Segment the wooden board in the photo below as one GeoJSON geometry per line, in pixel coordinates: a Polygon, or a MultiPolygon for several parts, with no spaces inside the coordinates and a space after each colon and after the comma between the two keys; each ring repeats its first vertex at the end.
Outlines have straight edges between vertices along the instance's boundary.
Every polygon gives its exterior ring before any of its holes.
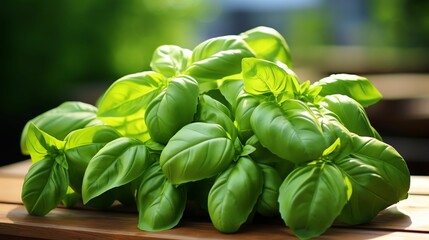
{"type": "MultiPolygon", "coordinates": [[[[44,239],[174,239],[242,239],[250,240],[255,239],[296,239],[293,233],[288,229],[280,218],[268,219],[258,219],[254,222],[243,226],[239,232],[232,234],[223,234],[216,230],[211,223],[209,218],[198,218],[186,216],[182,219],[178,226],[170,230],[158,232],[146,232],[138,229],[138,213],[133,211],[119,211],[114,209],[109,211],[97,211],[80,208],[70,209],[58,207],[43,217],[30,216],[21,202],[21,190],[24,177],[30,165],[30,161],[25,161],[0,168],[0,239],[29,239],[33,238],[44,239]]],[[[429,176],[411,176],[410,194],[408,198],[382,211],[371,223],[357,226],[343,226],[335,224],[322,235],[321,239],[368,239],[372,238],[381,239],[429,239],[429,176]]]]}

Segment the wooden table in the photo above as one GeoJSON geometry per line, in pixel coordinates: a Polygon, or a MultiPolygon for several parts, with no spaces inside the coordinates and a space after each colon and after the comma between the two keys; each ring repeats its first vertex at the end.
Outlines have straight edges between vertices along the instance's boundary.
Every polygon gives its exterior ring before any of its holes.
{"type": "MultiPolygon", "coordinates": [[[[288,229],[280,219],[258,221],[243,227],[239,232],[232,234],[223,234],[217,231],[207,219],[183,218],[177,227],[167,231],[155,232],[145,232],[137,229],[138,215],[134,212],[106,211],[99,211],[84,209],[70,209],[58,207],[43,217],[29,216],[21,201],[21,190],[24,176],[28,169],[31,161],[23,161],[9,165],[0,168],[0,239],[10,240],[23,239],[123,239],[260,239],[272,240],[277,239],[296,239],[292,232],[288,229]]],[[[411,187],[408,198],[382,211],[371,223],[359,226],[347,227],[334,225],[319,238],[324,239],[429,239],[429,176],[411,176],[411,187]]]]}

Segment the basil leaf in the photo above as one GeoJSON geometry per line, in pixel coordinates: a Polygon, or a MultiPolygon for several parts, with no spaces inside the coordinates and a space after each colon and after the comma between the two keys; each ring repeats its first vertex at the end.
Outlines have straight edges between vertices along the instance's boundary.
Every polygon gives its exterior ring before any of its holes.
{"type": "Polygon", "coordinates": [[[200,84],[206,82],[212,82],[227,76],[239,73],[241,72],[241,59],[247,57],[253,57],[253,54],[241,37],[233,35],[229,36],[225,36],[209,39],[197,45],[194,49],[192,55],[192,61],[185,73],[195,78],[200,84]]]}
{"type": "Polygon", "coordinates": [[[349,178],[353,188],[353,192],[349,201],[338,218],[339,221],[349,224],[362,224],[370,221],[382,210],[393,204],[407,198],[410,185],[410,175],[406,163],[401,155],[392,147],[386,143],[373,138],[353,135],[353,144],[354,148],[352,152],[349,156],[342,159],[338,159],[335,163],[344,173],[349,178]]]}
{"type": "Polygon", "coordinates": [[[237,101],[237,105],[235,111],[235,122],[239,137],[242,142],[246,142],[250,137],[254,135],[254,133],[252,129],[250,120],[255,108],[260,104],[260,99],[252,95],[246,94],[248,93],[243,93],[238,97],[237,101]]]}
{"type": "Polygon", "coordinates": [[[218,176],[208,195],[208,209],[211,221],[217,230],[226,233],[232,233],[238,231],[242,224],[246,222],[253,210],[263,187],[263,177],[261,171],[253,161],[246,157],[240,157],[236,163],[218,176]]]}
{"type": "Polygon", "coordinates": [[[253,136],[249,138],[246,142],[246,146],[249,145],[254,147],[255,149],[249,156],[255,161],[259,163],[271,163],[288,161],[282,158],[281,158],[273,153],[263,146],[261,144],[255,134],[253,136]]]}
{"type": "Polygon", "coordinates": [[[26,139],[26,145],[32,161],[34,163],[46,158],[46,157],[55,158],[59,155],[61,155],[61,151],[63,150],[64,146],[64,141],[59,140],[38,128],[37,126],[30,122],[28,128],[26,139]]]}
{"type": "Polygon", "coordinates": [[[189,64],[192,53],[192,50],[182,48],[178,46],[172,45],[162,45],[154,51],[150,65],[152,69],[157,72],[162,74],[167,77],[173,77],[177,76],[185,70],[189,64]]]}
{"type": "Polygon", "coordinates": [[[237,130],[233,123],[230,111],[227,107],[218,101],[209,96],[205,94],[201,94],[199,97],[198,107],[197,108],[197,112],[195,116],[195,121],[198,121],[212,123],[216,123],[222,126],[231,137],[231,139],[235,139],[237,136],[237,130]]]}
{"type": "Polygon", "coordinates": [[[340,213],[348,199],[347,195],[348,187],[345,182],[345,178],[337,167],[329,163],[323,162],[322,163],[310,164],[299,167],[290,173],[280,186],[279,195],[279,206],[281,216],[285,223],[293,232],[297,236],[301,239],[308,239],[320,236],[331,226],[336,218],[340,213]]]}
{"type": "Polygon", "coordinates": [[[329,76],[321,79],[313,84],[315,86],[322,86],[322,89],[319,95],[324,96],[335,94],[341,94],[346,95],[352,98],[358,102],[364,107],[367,107],[376,103],[382,99],[382,95],[372,83],[366,78],[357,75],[349,74],[333,74],[329,76]]]}
{"type": "Polygon", "coordinates": [[[127,75],[117,80],[108,88],[104,94],[98,101],[98,108],[97,117],[103,121],[108,125],[112,126],[116,129],[123,135],[129,137],[136,137],[143,141],[149,140],[149,136],[144,118],[146,110],[150,102],[165,88],[167,83],[165,77],[158,73],[149,71],[127,75]]]}
{"type": "Polygon", "coordinates": [[[356,134],[363,136],[373,137],[381,140],[381,137],[378,133],[373,127],[370,122],[364,108],[358,102],[351,98],[345,95],[337,94],[325,96],[325,98],[319,103],[324,107],[333,112],[344,126],[350,131],[356,134]]]}
{"type": "Polygon", "coordinates": [[[148,151],[140,140],[122,137],[114,140],[106,144],[91,160],[88,165],[83,178],[82,187],[82,195],[84,203],[106,192],[111,189],[124,185],[134,180],[140,176],[144,170],[148,167],[149,163],[148,151]]]}
{"type": "Polygon", "coordinates": [[[318,120],[309,107],[299,100],[289,99],[284,102],[281,107],[274,103],[270,102],[264,102],[255,108],[251,117],[250,122],[253,130],[262,145],[280,157],[295,163],[302,163],[318,159],[326,148],[331,145],[325,138],[325,134],[318,120]]]}
{"type": "Polygon", "coordinates": [[[99,150],[109,142],[117,138],[121,137],[120,133],[110,126],[100,125],[102,126],[93,126],[71,132],[65,139],[64,151],[69,167],[68,169],[70,178],[70,185],[77,193],[81,194],[82,188],[82,182],[85,171],[89,162],[99,150]]]}
{"type": "Polygon", "coordinates": [[[152,101],[148,107],[144,118],[149,132],[152,139],[165,145],[171,137],[181,128],[192,121],[197,108],[199,92],[198,83],[191,77],[184,75],[179,76],[179,77],[171,79],[168,84],[168,87],[152,101]]]}
{"type": "Polygon", "coordinates": [[[278,200],[279,194],[279,189],[284,179],[282,178],[277,170],[271,166],[266,164],[262,164],[258,163],[258,167],[262,170],[263,180],[263,185],[262,192],[255,207],[257,212],[263,216],[271,217],[279,215],[279,204],[278,200]]]}
{"type": "MultiPolygon", "coordinates": [[[[77,204],[77,202],[81,199],[81,195],[77,193],[69,186],[67,189],[66,193],[64,197],[61,201],[62,205],[63,205],[67,208],[71,208],[77,204]]],[[[70,172],[69,175],[70,177],[70,172]]]]}
{"type": "Polygon", "coordinates": [[[184,210],[185,210],[187,198],[185,188],[182,186],[175,186],[166,179],[158,163],[154,162],[144,173],[137,195],[137,203],[139,214],[138,228],[145,231],[151,231],[151,232],[171,229],[177,225],[182,217],[184,210]]]}
{"type": "Polygon", "coordinates": [[[160,165],[167,178],[174,184],[180,184],[188,182],[196,181],[214,176],[227,168],[231,163],[235,155],[235,150],[233,141],[229,138],[224,128],[219,125],[214,123],[194,122],[185,126],[176,133],[170,140],[161,153],[160,160],[160,165]]]}
{"type": "Polygon", "coordinates": [[[218,88],[222,95],[228,103],[228,105],[226,104],[233,113],[237,104],[237,101],[238,97],[241,93],[244,86],[243,80],[241,79],[231,79],[227,78],[229,79],[224,79],[218,88]]]}
{"type": "Polygon", "coordinates": [[[92,105],[86,103],[75,101],[69,101],[63,103],[57,107],[43,113],[27,122],[23,129],[20,142],[21,152],[25,155],[29,154],[26,144],[26,140],[30,123],[35,124],[39,129],[60,140],[63,140],[71,131],[83,128],[89,125],[98,124],[96,118],[97,108],[92,105]]]}
{"type": "Polygon", "coordinates": [[[294,98],[299,89],[299,82],[295,73],[284,65],[278,64],[265,60],[254,58],[246,58],[242,60],[242,72],[244,83],[244,91],[254,95],[260,95],[269,93],[273,95],[279,104],[286,99],[294,98]]]}
{"type": "Polygon", "coordinates": [[[21,198],[28,213],[32,215],[43,216],[49,213],[53,209],[57,207],[61,201],[66,195],[68,187],[68,174],[67,169],[62,166],[66,164],[64,156],[60,155],[55,157],[48,155],[45,158],[32,164],[29,169],[25,177],[23,185],[21,198]]]}
{"type": "Polygon", "coordinates": [[[259,58],[275,62],[279,61],[284,63],[290,68],[292,68],[292,60],[290,50],[288,45],[283,37],[279,32],[272,28],[264,26],[258,26],[240,34],[255,54],[257,58],[259,58]]]}

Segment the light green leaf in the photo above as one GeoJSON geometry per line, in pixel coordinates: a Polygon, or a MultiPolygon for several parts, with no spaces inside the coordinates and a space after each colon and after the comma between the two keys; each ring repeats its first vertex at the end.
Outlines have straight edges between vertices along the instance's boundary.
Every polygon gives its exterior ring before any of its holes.
{"type": "Polygon", "coordinates": [[[77,193],[81,194],[82,182],[85,171],[89,162],[99,150],[109,142],[122,136],[112,127],[104,125],[100,126],[93,126],[71,132],[65,139],[64,152],[69,165],[70,185],[77,193]]]}
{"type": "Polygon", "coordinates": [[[88,165],[83,178],[82,189],[82,197],[85,204],[92,199],[106,192],[111,189],[124,185],[138,178],[150,163],[147,149],[142,142],[136,139],[122,137],[114,140],[106,144],[91,160],[88,165]]]}
{"type": "Polygon", "coordinates": [[[167,178],[174,184],[180,184],[188,182],[196,181],[214,176],[227,168],[231,163],[235,155],[234,143],[228,136],[224,128],[219,125],[214,123],[194,122],[185,126],[176,133],[170,140],[162,152],[160,158],[160,165],[167,178]]]}
{"type": "Polygon", "coordinates": [[[240,34],[255,54],[257,58],[259,58],[275,62],[279,61],[284,63],[290,68],[292,68],[292,59],[289,47],[286,41],[282,35],[276,30],[272,28],[264,26],[258,26],[240,34]]]}
{"type": "Polygon", "coordinates": [[[324,96],[335,94],[341,94],[346,95],[350,97],[360,103],[363,107],[367,107],[376,103],[382,99],[382,94],[378,90],[372,83],[371,81],[364,77],[352,74],[334,74],[321,79],[313,84],[315,86],[322,86],[322,89],[319,95],[324,96]]]}
{"type": "Polygon", "coordinates": [[[221,79],[226,76],[236,74],[241,72],[241,59],[248,57],[253,57],[254,55],[242,38],[234,35],[225,36],[209,39],[201,43],[194,48],[192,56],[192,61],[185,73],[195,78],[200,84],[206,82],[212,82],[221,79]]]}
{"type": "Polygon", "coordinates": [[[104,94],[98,101],[98,110],[97,117],[107,124],[114,127],[125,136],[138,138],[143,141],[148,140],[149,136],[144,118],[145,112],[149,104],[155,97],[159,95],[166,86],[167,82],[164,76],[158,73],[150,71],[145,71],[138,73],[127,75],[117,80],[108,88],[104,94]]]}
{"type": "Polygon", "coordinates": [[[41,130],[35,125],[30,121],[27,133],[26,141],[26,145],[29,153],[31,157],[33,163],[37,162],[47,157],[51,158],[55,158],[59,155],[61,155],[64,147],[65,142],[57,139],[54,137],[41,130]]]}
{"type": "Polygon", "coordinates": [[[86,103],[75,101],[67,101],[57,107],[43,113],[27,122],[23,129],[21,136],[20,145],[22,153],[29,156],[29,153],[26,144],[26,140],[30,123],[36,125],[39,129],[56,138],[56,139],[63,140],[71,131],[85,127],[89,125],[99,124],[96,118],[97,108],[92,105],[86,103]]]}
{"type": "Polygon", "coordinates": [[[242,60],[242,72],[244,83],[244,91],[254,95],[260,95],[269,93],[273,95],[280,104],[284,99],[294,98],[299,89],[299,82],[295,73],[285,65],[281,65],[281,63],[276,64],[272,62],[265,60],[254,58],[246,58],[242,60]]]}
{"type": "Polygon", "coordinates": [[[161,45],[154,51],[150,65],[152,69],[157,72],[162,74],[167,77],[173,77],[177,76],[183,72],[189,64],[192,53],[192,50],[182,48],[178,46],[172,45],[161,45]]]}

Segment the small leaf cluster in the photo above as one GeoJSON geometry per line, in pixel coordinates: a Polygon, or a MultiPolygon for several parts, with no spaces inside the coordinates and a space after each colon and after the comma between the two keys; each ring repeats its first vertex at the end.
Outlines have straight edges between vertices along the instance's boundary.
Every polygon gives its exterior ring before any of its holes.
{"type": "Polygon", "coordinates": [[[32,164],[25,178],[22,190],[22,200],[29,214],[43,216],[60,204],[70,208],[79,202],[97,209],[108,209],[116,202],[136,208],[139,214],[138,228],[145,231],[160,231],[170,229],[178,225],[186,209],[195,208],[207,214],[216,229],[225,233],[235,233],[245,224],[250,224],[255,217],[280,217],[298,238],[307,239],[320,236],[336,222],[353,225],[369,222],[382,210],[406,198],[410,183],[410,174],[403,158],[393,147],[384,142],[367,117],[365,108],[380,101],[382,95],[367,78],[351,74],[333,74],[314,82],[300,80],[294,72],[289,48],[284,38],[274,29],[261,26],[236,35],[227,35],[206,40],[191,50],[172,45],[162,45],[153,52],[150,70],[127,75],[115,81],[100,97],[95,105],[70,101],[39,115],[27,122],[22,132],[21,151],[31,156],[32,164]]]}

